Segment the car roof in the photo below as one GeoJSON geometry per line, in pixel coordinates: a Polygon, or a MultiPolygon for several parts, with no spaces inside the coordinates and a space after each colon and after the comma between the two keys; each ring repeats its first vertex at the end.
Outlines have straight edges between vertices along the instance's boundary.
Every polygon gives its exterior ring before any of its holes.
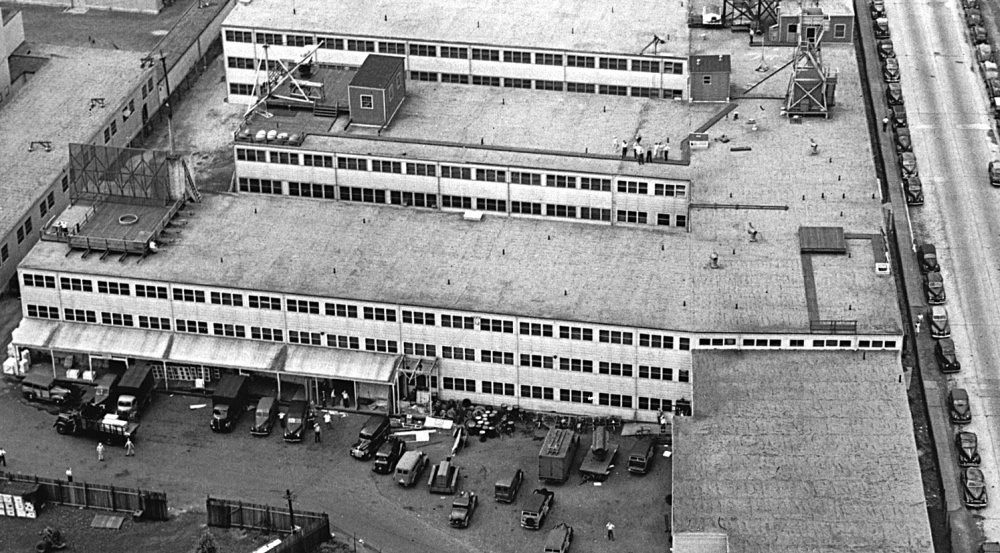
{"type": "Polygon", "coordinates": [[[943,283],[943,277],[939,272],[934,271],[927,273],[926,278],[930,283],[943,283]]]}
{"type": "Polygon", "coordinates": [[[968,395],[967,391],[963,388],[957,388],[951,391],[951,397],[958,400],[963,399],[968,400],[968,395]]]}
{"type": "Polygon", "coordinates": [[[943,353],[948,353],[955,354],[955,344],[950,338],[946,339],[939,340],[937,345],[943,353]]]}
{"type": "Polygon", "coordinates": [[[945,307],[940,305],[936,305],[931,307],[932,318],[947,317],[947,311],[945,307]]]}
{"type": "Polygon", "coordinates": [[[978,441],[978,437],[976,433],[964,431],[965,432],[959,432],[957,436],[963,440],[967,438],[973,441],[978,441]]]}

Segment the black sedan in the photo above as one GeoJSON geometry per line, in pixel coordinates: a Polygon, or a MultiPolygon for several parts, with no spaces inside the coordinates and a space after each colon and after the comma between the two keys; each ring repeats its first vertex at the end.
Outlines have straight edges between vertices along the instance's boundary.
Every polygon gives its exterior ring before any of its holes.
{"type": "Polygon", "coordinates": [[[959,459],[959,465],[963,467],[978,466],[981,462],[981,458],[978,452],[978,438],[976,434],[972,432],[959,432],[955,438],[955,444],[958,451],[959,459]]]}
{"type": "Polygon", "coordinates": [[[919,176],[913,176],[905,179],[904,185],[907,204],[912,206],[924,204],[924,196],[922,190],[922,185],[919,176]]]}
{"type": "Polygon", "coordinates": [[[949,413],[949,417],[952,423],[957,424],[967,424],[971,422],[972,416],[968,393],[965,389],[959,388],[950,392],[948,397],[949,413]]]}
{"type": "Polygon", "coordinates": [[[924,282],[924,290],[928,304],[933,305],[938,305],[946,303],[946,294],[942,275],[938,272],[930,272],[925,275],[924,282]]]}
{"type": "Polygon", "coordinates": [[[954,373],[960,371],[961,366],[957,356],[954,341],[950,338],[946,338],[937,341],[934,350],[935,358],[942,373],[954,373]]]}
{"type": "Polygon", "coordinates": [[[886,88],[886,95],[888,106],[901,106],[905,104],[900,83],[889,83],[886,88]]]}
{"type": "Polygon", "coordinates": [[[898,61],[894,58],[888,58],[884,60],[883,73],[884,81],[888,83],[896,82],[900,82],[900,74],[898,61]]]}
{"type": "Polygon", "coordinates": [[[912,152],[912,145],[911,134],[908,128],[901,127],[895,129],[895,145],[897,153],[912,152]]]}
{"type": "Polygon", "coordinates": [[[917,249],[917,255],[919,267],[922,273],[936,272],[940,272],[940,266],[937,258],[935,245],[931,244],[921,244],[917,249]]]}
{"type": "Polygon", "coordinates": [[[972,467],[964,468],[961,474],[961,480],[965,505],[970,508],[985,508],[988,504],[988,499],[985,482],[984,473],[978,468],[972,467]]]}
{"type": "Polygon", "coordinates": [[[895,56],[894,47],[892,41],[888,39],[884,39],[877,42],[877,50],[878,54],[881,59],[892,58],[897,57],[895,56]]]}

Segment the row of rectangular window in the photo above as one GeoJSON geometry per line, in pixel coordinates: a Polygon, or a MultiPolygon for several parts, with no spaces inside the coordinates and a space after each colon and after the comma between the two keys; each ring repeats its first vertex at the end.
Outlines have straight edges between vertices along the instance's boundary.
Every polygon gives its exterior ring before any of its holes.
{"type": "MultiPolygon", "coordinates": [[[[390,41],[378,41],[378,52],[383,54],[404,55],[408,52],[413,56],[465,59],[511,63],[590,68],[642,72],[683,74],[683,62],[636,59],[574,55],[564,55],[555,53],[536,53],[525,51],[462,47],[415,43],[407,43],[390,41]]],[[[310,46],[318,43],[322,48],[329,49],[370,52],[376,52],[376,41],[304,35],[287,34],[226,30],[224,36],[227,42],[253,43],[271,45],[284,45],[297,47],[310,46]]]]}
{"type": "MultiPolygon", "coordinates": [[[[690,415],[690,401],[681,399],[675,403],[671,399],[639,396],[637,403],[633,396],[600,392],[597,397],[599,405],[614,407],[631,408],[635,402],[640,410],[661,411],[690,415]]],[[[520,385],[520,397],[524,398],[556,401],[555,388],[544,386],[520,385]]],[[[456,391],[476,393],[476,380],[450,377],[442,377],[442,389],[456,391]]],[[[481,381],[479,390],[483,393],[512,396],[514,391],[513,384],[493,381],[481,381]]],[[[593,392],[566,389],[559,392],[559,400],[578,403],[593,403],[593,392]]],[[[437,377],[431,377],[431,386],[437,388],[437,377]]]]}
{"type": "MultiPolygon", "coordinates": [[[[402,174],[404,170],[407,175],[436,176],[436,169],[433,164],[405,163],[385,160],[337,156],[336,165],[340,169],[402,174]]],[[[583,177],[546,174],[543,185],[551,187],[601,191],[611,191],[612,179],[596,177],[583,177]]],[[[507,183],[507,172],[503,170],[486,169],[441,165],[441,174],[442,178],[507,183]]],[[[265,162],[299,165],[301,160],[298,153],[236,148],[237,159],[242,161],[265,162]]],[[[687,197],[687,184],[653,183],[653,195],[671,197],[687,197]]],[[[649,195],[649,183],[645,182],[620,180],[617,184],[617,192],[649,195]]],[[[542,186],[542,174],[523,172],[510,172],[510,183],[542,186]]],[[[316,163],[317,156],[302,154],[303,158],[308,158],[308,165],[316,163]]],[[[329,164],[324,163],[323,167],[333,167],[333,156],[321,156],[329,159],[329,164]]],[[[295,192],[290,195],[301,195],[295,192]]]]}
{"type": "Polygon", "coordinates": [[[410,71],[410,79],[414,81],[483,86],[561,92],[624,96],[659,99],[678,99],[683,97],[683,89],[662,89],[650,87],[630,87],[623,85],[605,85],[535,79],[478,75],[471,75],[429,72],[425,71],[410,71]]]}

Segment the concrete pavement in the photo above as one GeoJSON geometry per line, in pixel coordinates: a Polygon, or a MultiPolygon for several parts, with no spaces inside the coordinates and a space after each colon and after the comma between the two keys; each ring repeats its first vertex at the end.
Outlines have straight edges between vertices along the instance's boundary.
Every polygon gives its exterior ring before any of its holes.
{"type": "MultiPolygon", "coordinates": [[[[949,300],[947,306],[963,372],[948,378],[939,373],[931,355],[932,346],[925,329],[918,342],[930,416],[936,441],[952,533],[953,550],[973,551],[982,539],[979,526],[988,538],[996,539],[1000,533],[1000,495],[996,494],[1000,480],[997,450],[1000,440],[996,417],[1000,404],[995,400],[1000,351],[990,335],[1000,322],[996,307],[1000,294],[996,285],[997,263],[995,251],[1000,245],[1000,225],[997,221],[996,193],[986,182],[986,165],[990,157],[991,122],[986,115],[986,103],[958,3],[915,3],[892,0],[885,4],[901,69],[904,95],[925,195],[924,207],[910,209],[916,241],[937,244],[949,300]],[[970,392],[974,420],[968,429],[977,433],[992,505],[974,514],[964,507],[958,480],[959,471],[952,440],[957,428],[947,423],[944,401],[949,389],[964,387],[970,392]]],[[[910,297],[911,309],[921,309],[922,297],[910,297]]]]}

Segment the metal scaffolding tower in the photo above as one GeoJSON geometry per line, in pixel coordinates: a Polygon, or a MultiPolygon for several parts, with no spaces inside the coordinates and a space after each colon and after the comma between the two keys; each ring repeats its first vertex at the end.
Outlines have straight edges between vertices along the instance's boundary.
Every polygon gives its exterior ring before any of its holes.
{"type": "Polygon", "coordinates": [[[821,44],[823,35],[829,26],[829,17],[824,15],[820,8],[804,8],[800,15],[798,31],[798,44],[793,52],[792,72],[788,87],[785,110],[787,115],[816,115],[829,116],[829,110],[834,104],[834,98],[837,76],[831,75],[822,63],[821,44]]]}

